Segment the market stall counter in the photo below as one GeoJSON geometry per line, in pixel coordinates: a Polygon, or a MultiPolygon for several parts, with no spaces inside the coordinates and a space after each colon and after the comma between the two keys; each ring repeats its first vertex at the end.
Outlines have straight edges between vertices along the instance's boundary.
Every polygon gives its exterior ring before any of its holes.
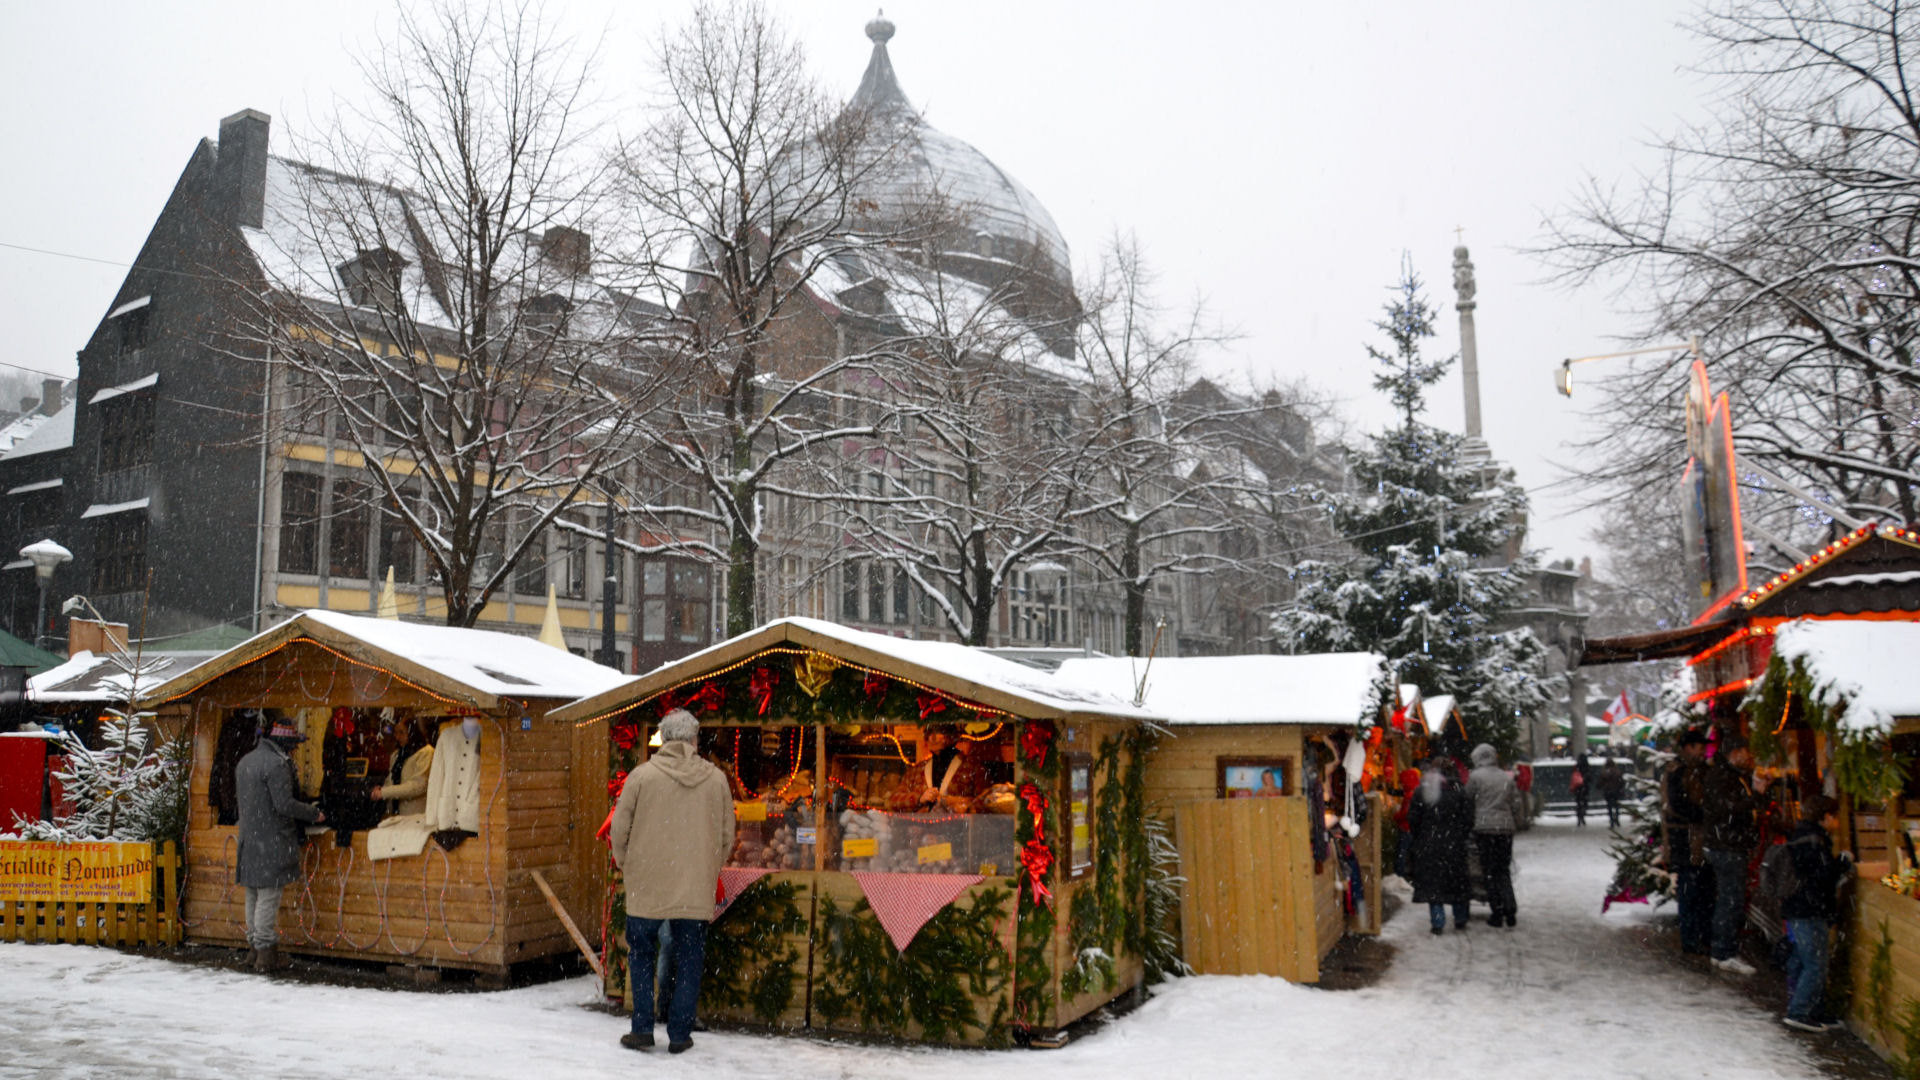
{"type": "MultiPolygon", "coordinates": [[[[1144,826],[1147,711],[966,646],[891,638],[797,617],[778,621],[554,712],[610,742],[609,797],[644,758],[661,716],[684,707],[703,722],[697,752],[727,773],[735,794],[736,846],[720,878],[718,912],[708,934],[702,1016],[785,1029],[809,1028],[959,1045],[999,1045],[1066,1025],[1141,983],[1146,846],[1144,826]]],[[[608,996],[624,1001],[630,992],[620,933],[606,933],[608,996]]],[[[609,889],[609,928],[623,925],[622,889],[609,889]]]]}
{"type": "Polygon", "coordinates": [[[621,683],[622,674],[527,638],[499,633],[308,611],[166,681],[145,695],[142,703],[189,730],[192,750],[184,919],[189,941],[244,946],[243,890],[233,883],[237,841],[234,771],[266,722],[287,721],[307,737],[292,754],[301,798],[320,804],[328,823],[308,829],[302,849],[304,880],[289,888],[281,917],[282,950],[428,968],[466,969],[499,979],[515,964],[575,949],[532,877],[538,870],[578,920],[595,930],[605,888],[605,857],[592,832],[604,809],[607,745],[547,716],[552,705],[621,683]]]}

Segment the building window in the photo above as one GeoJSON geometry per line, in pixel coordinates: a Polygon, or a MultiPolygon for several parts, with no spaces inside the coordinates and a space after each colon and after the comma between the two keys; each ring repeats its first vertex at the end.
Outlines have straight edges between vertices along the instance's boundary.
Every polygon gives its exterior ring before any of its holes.
{"type": "Polygon", "coordinates": [[[514,588],[517,593],[544,597],[547,590],[547,566],[548,562],[544,537],[534,537],[526,546],[516,567],[514,588]]]}
{"type": "Polygon", "coordinates": [[[154,398],[147,394],[126,394],[109,400],[100,406],[99,472],[114,472],[149,464],[152,458],[154,398]]]}
{"type": "Polygon", "coordinates": [[[561,595],[574,599],[584,599],[587,594],[588,566],[590,559],[590,545],[586,538],[578,534],[568,532],[563,534],[562,576],[560,586],[561,595]]]}
{"type": "Polygon", "coordinates": [[[151,308],[146,305],[120,316],[117,320],[117,345],[119,353],[124,356],[138,352],[147,346],[149,335],[151,308]]]}
{"type": "Polygon", "coordinates": [[[329,410],[326,392],[318,375],[295,368],[288,368],[282,422],[285,431],[325,437],[328,431],[329,410]]]}
{"type": "Polygon", "coordinates": [[[341,287],[351,305],[372,306],[391,311],[397,309],[400,294],[402,272],[408,261],[390,249],[362,250],[357,258],[337,267],[341,287]]]}
{"type": "Polygon", "coordinates": [[[101,519],[96,535],[94,570],[91,591],[97,595],[136,591],[145,584],[147,536],[147,519],[143,513],[133,512],[109,515],[101,519]]]}
{"type": "Polygon", "coordinates": [[[289,471],[282,477],[279,570],[283,573],[313,575],[318,573],[321,492],[322,478],[316,474],[289,471]]]}
{"type": "Polygon", "coordinates": [[[40,538],[38,534],[48,531],[58,525],[60,517],[62,492],[58,487],[23,493],[16,497],[15,510],[16,526],[24,541],[29,542],[40,538]]]}
{"type": "Polygon", "coordinates": [[[331,576],[358,579],[366,578],[369,535],[370,491],[364,482],[353,479],[336,479],[333,483],[328,549],[328,572],[331,576]]]}
{"type": "Polygon", "coordinates": [[[846,562],[841,567],[842,586],[841,609],[841,618],[846,621],[859,621],[861,617],[860,588],[861,564],[857,562],[846,562]]]}
{"type": "Polygon", "coordinates": [[[672,563],[671,618],[674,640],[683,643],[699,643],[706,641],[709,606],[709,588],[710,576],[706,565],[682,560],[672,563]]]}
{"type": "Polygon", "coordinates": [[[389,497],[381,508],[379,543],[379,573],[391,567],[396,583],[411,583],[415,578],[416,554],[414,538],[407,520],[393,499],[389,497]]]}
{"type": "Polygon", "coordinates": [[[641,639],[646,642],[705,643],[708,637],[711,575],[707,565],[683,559],[648,559],[641,563],[641,639]]]}

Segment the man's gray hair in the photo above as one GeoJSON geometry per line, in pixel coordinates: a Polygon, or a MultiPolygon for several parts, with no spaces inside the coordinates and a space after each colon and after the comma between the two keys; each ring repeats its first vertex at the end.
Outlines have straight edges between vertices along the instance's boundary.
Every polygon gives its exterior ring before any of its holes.
{"type": "Polygon", "coordinates": [[[675,709],[667,714],[660,722],[659,731],[662,742],[680,742],[693,743],[697,741],[700,723],[691,713],[684,709],[675,709]]]}

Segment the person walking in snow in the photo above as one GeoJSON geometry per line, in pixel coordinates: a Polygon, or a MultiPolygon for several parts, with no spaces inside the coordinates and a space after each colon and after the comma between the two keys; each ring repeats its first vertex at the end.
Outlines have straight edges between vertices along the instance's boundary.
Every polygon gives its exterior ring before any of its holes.
{"type": "Polygon", "coordinates": [[[1404,880],[1411,882],[1414,845],[1411,830],[1410,816],[1414,803],[1417,799],[1423,774],[1421,766],[1427,764],[1424,758],[1422,762],[1401,771],[1399,781],[1402,797],[1394,818],[1396,827],[1395,872],[1404,880]]]}
{"type": "Polygon", "coordinates": [[[1745,976],[1756,974],[1756,969],[1738,956],[1740,933],[1747,919],[1747,865],[1759,838],[1755,818],[1762,805],[1767,781],[1751,779],[1753,759],[1744,739],[1730,733],[1722,738],[1716,757],[1704,773],[1702,787],[1703,847],[1714,881],[1716,896],[1713,910],[1711,951],[1712,963],[1718,970],[1745,976]]]}
{"type": "Polygon", "coordinates": [[[1850,854],[1843,852],[1837,859],[1831,848],[1830,831],[1837,826],[1837,803],[1824,795],[1814,795],[1802,802],[1800,821],[1785,842],[1792,869],[1793,891],[1779,897],[1780,915],[1792,947],[1786,967],[1788,998],[1783,1024],[1809,1032],[1831,1030],[1844,1026],[1826,1013],[1824,1006],[1831,927],[1838,910],[1837,891],[1850,865],[1850,854]]]}
{"type": "Polygon", "coordinates": [[[1710,953],[1712,912],[1714,899],[1712,872],[1705,859],[1702,799],[1705,775],[1706,734],[1697,728],[1690,728],[1679,736],[1676,759],[1666,774],[1662,786],[1667,865],[1675,877],[1675,894],[1682,952],[1704,956],[1710,953]]]}
{"type": "Polygon", "coordinates": [[[265,973],[284,967],[278,952],[278,911],[285,886],[302,878],[301,843],[303,825],[324,823],[325,815],[316,806],[297,800],[290,751],[306,738],[278,709],[262,713],[263,737],[236,765],[234,780],[238,830],[235,880],[245,891],[245,926],[252,969],[265,973]]]}
{"type": "Polygon", "coordinates": [[[1598,773],[1597,783],[1606,804],[1610,828],[1617,829],[1620,823],[1620,803],[1625,789],[1625,776],[1624,771],[1617,760],[1610,757],[1598,773]]]}
{"type": "Polygon", "coordinates": [[[1423,776],[1409,818],[1414,847],[1412,868],[1413,902],[1428,904],[1432,933],[1439,936],[1445,929],[1447,907],[1451,906],[1457,931],[1468,927],[1471,895],[1471,880],[1468,849],[1474,826],[1474,804],[1446,761],[1437,758],[1423,776]]]}
{"type": "Polygon", "coordinates": [[[671,927],[672,996],[667,1008],[668,1051],[677,1054],[690,1048],[703,972],[706,929],[714,914],[716,881],[734,844],[736,824],[730,786],[725,773],[696,755],[699,721],[684,709],[673,710],[660,721],[661,747],[627,776],[611,821],[610,838],[613,860],[624,876],[632,1008],[631,1031],[619,1039],[622,1046],[639,1051],[654,1046],[654,975],[662,921],[671,927]]]}
{"type": "Polygon", "coordinates": [[[1575,802],[1576,816],[1576,827],[1584,827],[1592,788],[1592,779],[1589,760],[1585,753],[1581,753],[1577,757],[1569,779],[1570,788],[1575,802]]]}
{"type": "Polygon", "coordinates": [[[1516,924],[1517,906],[1511,879],[1513,836],[1524,815],[1522,799],[1515,778],[1499,767],[1497,751],[1489,744],[1480,744],[1470,754],[1474,766],[1465,789],[1474,804],[1473,836],[1491,914],[1488,919],[1488,926],[1513,928],[1516,924]]]}

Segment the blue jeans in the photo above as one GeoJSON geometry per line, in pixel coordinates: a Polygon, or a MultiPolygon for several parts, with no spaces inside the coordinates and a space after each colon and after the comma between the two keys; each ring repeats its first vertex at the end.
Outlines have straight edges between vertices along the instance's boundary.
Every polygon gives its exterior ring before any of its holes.
{"type": "Polygon", "coordinates": [[[666,1014],[669,1043],[685,1043],[691,1040],[704,966],[704,942],[708,922],[694,919],[659,920],[629,916],[627,920],[628,960],[631,979],[632,1031],[651,1033],[655,1019],[654,976],[659,948],[659,932],[663,921],[671,928],[671,993],[666,1014]]]}
{"type": "Polygon", "coordinates": [[[1739,950],[1739,937],[1747,918],[1747,876],[1748,856],[1745,852],[1709,850],[1705,854],[1714,877],[1715,897],[1712,918],[1711,957],[1717,961],[1736,957],[1739,950]]]}
{"type": "Polygon", "coordinates": [[[1816,1023],[1824,1018],[1822,1009],[1827,972],[1829,945],[1828,922],[1825,918],[1797,918],[1785,920],[1786,930],[1792,944],[1786,967],[1786,977],[1789,994],[1785,1015],[1798,1020],[1816,1023]]]}
{"type": "MultiPolygon", "coordinates": [[[[1675,871],[1676,882],[1675,887],[1680,939],[1683,951],[1704,955],[1711,950],[1712,916],[1715,893],[1711,867],[1683,865],[1675,871]]],[[[1683,860],[1687,857],[1683,848],[1678,857],[1683,860]]]]}
{"type": "MultiPolygon", "coordinates": [[[[1434,930],[1441,930],[1445,928],[1447,903],[1432,902],[1428,904],[1431,925],[1434,930]]],[[[1470,916],[1470,902],[1457,902],[1452,905],[1456,926],[1463,928],[1468,924],[1470,916]]]]}

